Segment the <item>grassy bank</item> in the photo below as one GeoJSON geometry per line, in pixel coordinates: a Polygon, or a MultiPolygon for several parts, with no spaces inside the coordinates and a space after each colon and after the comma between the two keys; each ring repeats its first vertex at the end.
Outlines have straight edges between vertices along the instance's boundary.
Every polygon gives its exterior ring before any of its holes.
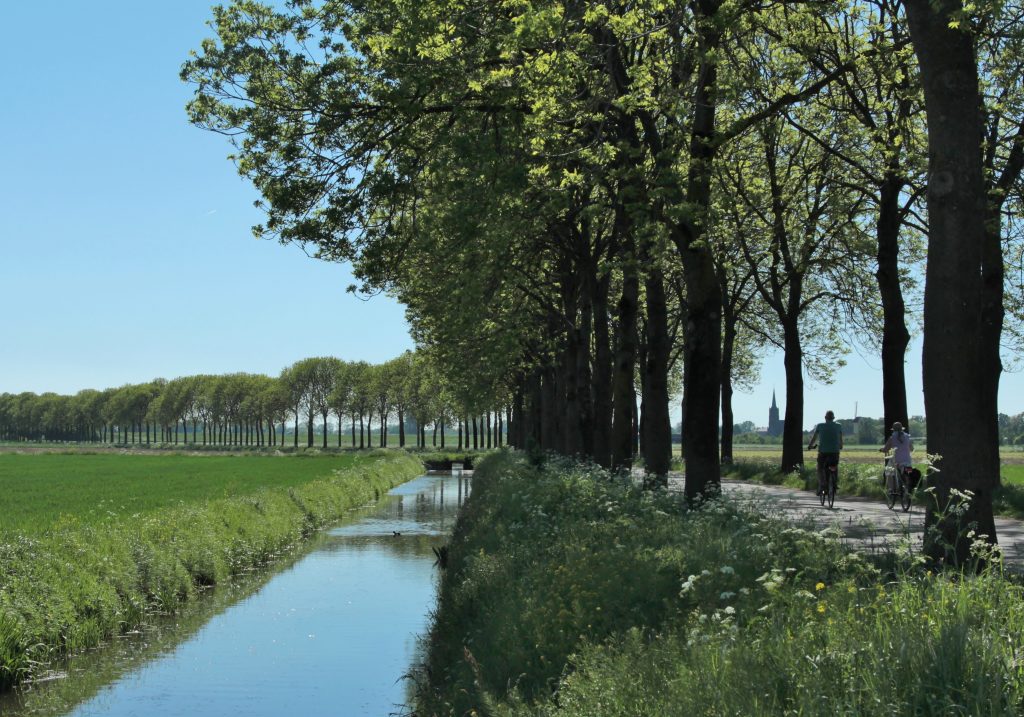
{"type": "MultiPolygon", "coordinates": [[[[240,475],[207,473],[187,480],[192,492],[178,485],[180,497],[174,500],[175,488],[162,482],[125,477],[139,466],[125,464],[120,475],[105,478],[113,488],[95,476],[83,484],[97,491],[113,490],[116,497],[96,511],[78,494],[74,501],[53,492],[49,481],[74,480],[60,475],[24,480],[37,490],[27,498],[33,520],[0,531],[0,689],[30,678],[61,658],[142,623],[150,612],[171,612],[202,589],[266,564],[289,550],[315,530],[338,519],[349,508],[360,505],[421,472],[422,464],[401,450],[367,455],[340,464],[336,458],[257,458],[270,473],[246,483],[240,475]],[[131,509],[122,508],[130,497],[150,490],[164,497],[131,509]],[[47,523],[42,515],[60,515],[47,523]]],[[[179,466],[182,473],[196,464],[186,460],[179,466]]],[[[22,456],[30,462],[52,456],[22,456]]],[[[197,457],[206,472],[205,462],[220,459],[197,457]]]]}
{"type": "Polygon", "coordinates": [[[416,712],[424,715],[631,715],[1018,714],[1024,705],[1024,683],[1018,651],[1024,632],[1024,593],[997,575],[965,580],[932,575],[918,568],[884,573],[859,556],[846,554],[835,538],[720,502],[690,512],[673,496],[645,494],[594,469],[555,462],[538,469],[504,453],[482,461],[474,477],[474,489],[453,535],[416,712]]]}

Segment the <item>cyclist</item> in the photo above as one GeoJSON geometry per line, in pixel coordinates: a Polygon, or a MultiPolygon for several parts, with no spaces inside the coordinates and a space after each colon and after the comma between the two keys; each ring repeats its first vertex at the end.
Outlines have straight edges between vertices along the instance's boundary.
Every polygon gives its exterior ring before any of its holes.
{"type": "Polygon", "coordinates": [[[840,452],[843,448],[843,433],[841,424],[837,423],[832,410],[828,410],[825,415],[825,422],[817,424],[812,433],[808,446],[809,450],[814,448],[817,440],[818,448],[817,462],[818,488],[817,495],[821,495],[825,489],[824,481],[826,466],[838,466],[840,452]]]}
{"type": "Polygon", "coordinates": [[[901,423],[898,421],[893,423],[890,436],[881,451],[886,452],[893,451],[893,461],[898,471],[911,468],[912,466],[911,452],[913,449],[913,443],[910,435],[904,431],[901,423]]]}
{"type": "MultiPolygon", "coordinates": [[[[911,455],[913,448],[911,436],[903,430],[901,422],[897,421],[892,424],[892,431],[884,446],[880,451],[887,454],[892,451],[892,463],[895,469],[895,476],[901,476],[913,470],[911,455]]],[[[911,488],[916,484],[912,475],[908,480],[911,488]]],[[[887,490],[894,490],[894,486],[887,485],[887,490]]]]}

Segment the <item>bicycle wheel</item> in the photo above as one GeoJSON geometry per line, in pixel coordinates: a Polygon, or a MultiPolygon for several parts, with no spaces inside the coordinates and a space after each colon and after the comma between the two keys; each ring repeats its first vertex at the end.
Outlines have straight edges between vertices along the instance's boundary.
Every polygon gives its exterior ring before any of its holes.
{"type": "Polygon", "coordinates": [[[896,498],[895,486],[894,484],[895,480],[890,474],[884,477],[885,489],[885,496],[887,508],[891,510],[894,506],[896,498]]]}
{"type": "Polygon", "coordinates": [[[830,476],[828,482],[828,488],[827,492],[828,506],[831,510],[833,506],[836,494],[837,484],[837,472],[834,468],[830,473],[830,476]]]}
{"type": "Polygon", "coordinates": [[[900,481],[901,495],[901,507],[903,512],[908,512],[910,508],[912,495],[910,488],[905,478],[901,477],[900,481]]]}

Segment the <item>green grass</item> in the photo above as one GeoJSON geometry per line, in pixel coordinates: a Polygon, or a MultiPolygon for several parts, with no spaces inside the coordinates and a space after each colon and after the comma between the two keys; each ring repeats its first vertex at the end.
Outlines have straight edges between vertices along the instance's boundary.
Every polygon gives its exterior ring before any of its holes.
{"type": "Polygon", "coordinates": [[[1002,465],[1001,474],[1004,484],[1024,484],[1024,465],[1002,465]]]}
{"type": "Polygon", "coordinates": [[[219,456],[215,455],[74,453],[14,454],[0,454],[0,534],[7,531],[34,533],[47,528],[63,514],[85,522],[96,522],[115,516],[129,516],[157,511],[173,506],[224,497],[250,495],[264,488],[290,488],[329,476],[336,471],[375,461],[369,453],[351,453],[328,456],[219,456]]]}
{"type": "Polygon", "coordinates": [[[417,714],[518,716],[767,715],[1020,714],[1024,704],[1024,674],[1020,669],[1019,646],[1024,638],[1024,590],[995,574],[973,577],[934,575],[893,555],[884,569],[844,551],[833,531],[819,532],[719,500],[691,511],[674,495],[646,493],[599,470],[556,460],[537,466],[505,453],[483,459],[474,476],[474,489],[455,527],[416,705],[417,714]]]}
{"type": "Polygon", "coordinates": [[[16,475],[6,474],[4,486],[17,485],[29,520],[6,513],[23,509],[4,491],[4,515],[26,528],[6,528],[0,535],[0,690],[27,679],[62,658],[144,623],[148,614],[173,612],[208,586],[216,585],[290,554],[311,533],[422,471],[422,464],[404,451],[383,451],[351,458],[347,463],[334,457],[227,458],[175,456],[69,456],[65,462],[45,460],[62,456],[34,455],[6,465],[21,467],[16,475]],[[75,466],[98,470],[83,478],[75,466]]]}

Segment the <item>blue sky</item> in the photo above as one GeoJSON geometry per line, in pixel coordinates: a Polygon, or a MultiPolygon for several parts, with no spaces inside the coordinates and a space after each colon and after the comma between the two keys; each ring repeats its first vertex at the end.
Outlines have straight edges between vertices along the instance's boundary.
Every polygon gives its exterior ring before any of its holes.
{"type": "MultiPolygon", "coordinates": [[[[230,150],[225,138],[191,127],[183,110],[192,90],[177,78],[182,61],[211,32],[204,23],[211,15],[208,0],[144,3],[113,0],[93,4],[60,0],[49,3],[12,3],[4,8],[6,36],[0,50],[5,96],[0,121],[4,148],[0,160],[0,300],[3,306],[0,339],[0,392],[53,391],[64,393],[189,374],[241,371],[275,374],[297,359],[320,354],[379,362],[412,348],[401,306],[384,296],[364,301],[344,292],[353,279],[345,266],[312,261],[297,248],[253,239],[249,228],[262,219],[252,204],[257,195],[225,158],[230,150]]],[[[851,415],[857,401],[860,415],[881,415],[881,377],[877,358],[852,355],[833,386],[807,386],[805,424],[811,425],[830,407],[841,417],[851,415]]],[[[761,384],[753,393],[735,395],[736,419],[765,424],[773,386],[785,406],[782,354],[767,357],[761,384]]],[[[1004,375],[1000,411],[1024,412],[1024,376],[1004,375]]],[[[907,361],[911,413],[923,413],[918,343],[907,361]]]]}

